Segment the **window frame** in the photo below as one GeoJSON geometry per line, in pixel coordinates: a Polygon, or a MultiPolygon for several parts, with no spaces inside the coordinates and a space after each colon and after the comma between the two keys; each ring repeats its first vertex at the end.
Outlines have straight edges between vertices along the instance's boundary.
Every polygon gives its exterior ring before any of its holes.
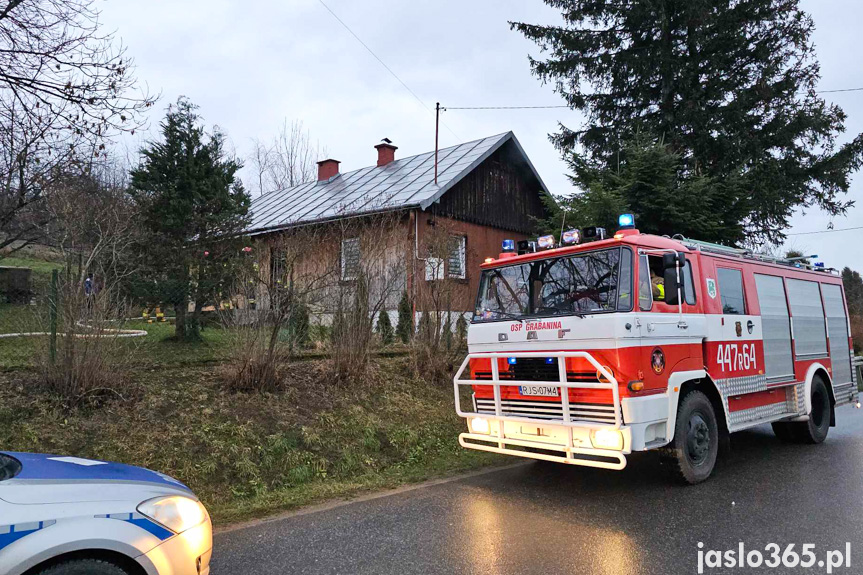
{"type": "Polygon", "coordinates": [[[341,240],[340,249],[340,275],[341,281],[356,281],[359,275],[362,254],[361,250],[360,237],[353,237],[351,238],[345,238],[341,240]],[[355,245],[357,254],[356,263],[356,273],[349,277],[347,273],[348,267],[345,245],[355,245]]]}
{"type": "Polygon", "coordinates": [[[648,254],[639,254],[638,276],[637,279],[638,291],[639,311],[648,312],[652,310],[654,303],[652,284],[650,277],[650,269],[648,257],[648,254]],[[642,274],[647,273],[647,288],[646,290],[649,297],[644,300],[642,298],[642,274]],[[645,301],[649,304],[645,308],[641,302],[645,301]]]}
{"type": "MultiPolygon", "coordinates": [[[[615,297],[615,305],[613,309],[598,311],[581,312],[586,315],[598,315],[616,313],[625,313],[633,311],[635,308],[634,300],[628,309],[618,309],[619,299],[619,285],[621,269],[620,261],[624,254],[628,254],[632,261],[635,257],[635,252],[628,246],[610,246],[592,250],[564,255],[554,259],[570,258],[597,252],[618,250],[618,266],[616,278],[618,287],[615,297]]],[[[470,323],[489,323],[519,321],[511,318],[483,319],[479,320],[476,319],[476,310],[481,307],[483,283],[481,276],[480,279],[479,288],[475,299],[474,310],[470,323]]],[[[560,317],[562,316],[551,316],[531,314],[523,314],[520,319],[527,321],[538,318],[543,318],[560,317]]],[[[504,269],[532,263],[532,261],[516,263],[497,267],[493,269],[504,269]]],[[[635,288],[635,278],[633,275],[632,280],[632,287],[635,288]]]]}
{"type": "Polygon", "coordinates": [[[748,300],[746,292],[744,273],[743,268],[733,267],[728,267],[717,265],[716,268],[716,281],[719,292],[719,303],[722,315],[748,315],[748,300]],[[730,313],[725,311],[725,307],[723,303],[723,292],[722,283],[720,279],[720,270],[736,272],[739,276],[740,280],[740,290],[743,302],[743,309],[738,313],[730,313]]]}
{"type": "Polygon", "coordinates": [[[695,285],[693,268],[691,258],[687,257],[684,266],[681,270],[681,276],[683,280],[682,290],[685,304],[691,306],[696,306],[698,300],[695,285]],[[691,292],[692,302],[689,301],[689,296],[691,292]],[[686,289],[688,284],[689,290],[686,289]],[[687,279],[689,282],[687,285],[687,279]]]}
{"type": "Polygon", "coordinates": [[[445,277],[449,279],[463,280],[467,279],[467,236],[463,234],[450,234],[450,240],[457,242],[454,249],[450,249],[446,261],[446,268],[445,277]],[[453,274],[451,264],[453,257],[453,251],[458,250],[457,256],[460,262],[461,274],[453,274]]]}

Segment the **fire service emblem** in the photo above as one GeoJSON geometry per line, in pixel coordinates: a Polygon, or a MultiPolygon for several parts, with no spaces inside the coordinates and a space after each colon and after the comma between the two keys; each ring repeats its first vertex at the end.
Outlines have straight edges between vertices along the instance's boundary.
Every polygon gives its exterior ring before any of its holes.
{"type": "Polygon", "coordinates": [[[653,370],[657,375],[661,374],[664,370],[666,361],[664,353],[661,348],[658,347],[653,349],[651,360],[651,366],[653,370]]]}

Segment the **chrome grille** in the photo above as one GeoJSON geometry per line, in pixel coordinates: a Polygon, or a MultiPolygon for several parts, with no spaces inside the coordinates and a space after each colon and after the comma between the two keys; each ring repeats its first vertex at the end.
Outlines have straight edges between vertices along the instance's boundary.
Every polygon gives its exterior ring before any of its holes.
{"type": "MultiPolygon", "coordinates": [[[[499,379],[503,381],[508,380],[548,382],[558,382],[560,377],[557,358],[517,358],[516,363],[509,365],[507,371],[499,371],[499,379]]],[[[567,382],[579,382],[594,383],[598,382],[596,371],[567,371],[567,382]]],[[[474,375],[477,380],[492,380],[492,371],[476,371],[474,375]]]]}
{"type": "MultiPolygon", "coordinates": [[[[501,400],[502,416],[514,416],[534,418],[546,420],[563,420],[563,409],[560,401],[536,401],[516,399],[501,400]]],[[[570,414],[571,420],[579,420],[604,423],[615,423],[614,405],[570,402],[570,414]]],[[[495,409],[494,399],[474,398],[477,413],[495,414],[495,409]]]]}

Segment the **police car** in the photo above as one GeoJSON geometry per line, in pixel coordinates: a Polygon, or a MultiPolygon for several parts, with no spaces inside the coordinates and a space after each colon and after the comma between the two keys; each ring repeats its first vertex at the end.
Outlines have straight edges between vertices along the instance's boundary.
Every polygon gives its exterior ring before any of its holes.
{"type": "Polygon", "coordinates": [[[171,477],[142,468],[95,460],[39,454],[0,452],[0,575],[208,575],[212,544],[212,527],[208,513],[189,488],[171,477]]]}

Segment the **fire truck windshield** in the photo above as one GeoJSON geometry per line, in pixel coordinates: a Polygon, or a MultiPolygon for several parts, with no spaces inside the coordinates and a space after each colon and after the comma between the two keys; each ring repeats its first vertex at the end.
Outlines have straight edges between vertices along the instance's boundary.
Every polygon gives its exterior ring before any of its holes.
{"type": "Polygon", "coordinates": [[[627,246],[539,260],[496,268],[483,271],[473,322],[496,321],[559,315],[578,315],[619,311],[630,311],[632,307],[632,252],[627,246]]]}

